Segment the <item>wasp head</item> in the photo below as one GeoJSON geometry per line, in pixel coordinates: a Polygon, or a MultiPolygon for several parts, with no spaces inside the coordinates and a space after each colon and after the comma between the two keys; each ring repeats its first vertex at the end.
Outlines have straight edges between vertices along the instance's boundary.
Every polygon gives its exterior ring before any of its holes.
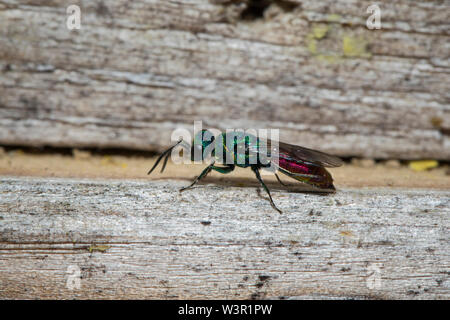
{"type": "Polygon", "coordinates": [[[202,161],[209,158],[209,157],[214,155],[214,146],[213,141],[214,143],[215,138],[212,132],[208,130],[204,129],[195,134],[191,148],[191,161],[202,161]]]}

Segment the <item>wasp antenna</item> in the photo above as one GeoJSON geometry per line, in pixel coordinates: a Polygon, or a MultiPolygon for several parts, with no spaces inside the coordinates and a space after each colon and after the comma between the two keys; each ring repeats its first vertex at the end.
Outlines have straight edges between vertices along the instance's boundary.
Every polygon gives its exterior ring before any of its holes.
{"type": "MultiPolygon", "coordinates": [[[[190,145],[181,139],[180,139],[176,145],[174,147],[179,144],[186,152],[190,152],[191,145],[190,145]]],[[[169,155],[170,154],[167,154],[165,159],[164,160],[162,168],[160,172],[162,173],[164,170],[168,161],[169,155]]]]}
{"type": "Polygon", "coordinates": [[[169,154],[172,150],[174,148],[184,140],[180,139],[176,144],[165,151],[159,156],[156,162],[150,170],[149,170],[147,174],[150,175],[159,163],[163,157],[167,155],[167,156],[164,162],[162,171],[161,172],[163,171],[167,162],[169,154]]]}
{"type": "Polygon", "coordinates": [[[191,145],[181,139],[179,142],[182,147],[188,150],[190,150],[191,146],[191,145]]]}
{"type": "Polygon", "coordinates": [[[168,161],[170,154],[171,153],[167,153],[167,155],[165,157],[160,173],[162,173],[164,171],[168,161]]]}
{"type": "Polygon", "coordinates": [[[148,175],[152,173],[152,172],[156,167],[159,163],[163,156],[165,155],[167,151],[172,150],[170,149],[167,150],[159,156],[156,162],[153,166],[148,172],[147,175],[148,173],[148,175]]]}

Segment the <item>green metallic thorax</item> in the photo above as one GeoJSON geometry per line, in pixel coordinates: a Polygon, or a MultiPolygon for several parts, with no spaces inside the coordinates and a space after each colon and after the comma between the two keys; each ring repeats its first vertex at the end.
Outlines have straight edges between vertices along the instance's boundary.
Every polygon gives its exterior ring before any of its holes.
{"type": "Polygon", "coordinates": [[[256,136],[240,131],[234,131],[236,132],[223,133],[216,138],[221,140],[220,145],[216,144],[215,157],[217,161],[224,163],[225,160],[227,164],[231,164],[244,168],[248,167],[253,164],[262,165],[259,161],[258,154],[257,152],[249,152],[249,150],[259,150],[261,142],[256,136]],[[222,149],[222,157],[216,150],[221,147],[222,149]]]}

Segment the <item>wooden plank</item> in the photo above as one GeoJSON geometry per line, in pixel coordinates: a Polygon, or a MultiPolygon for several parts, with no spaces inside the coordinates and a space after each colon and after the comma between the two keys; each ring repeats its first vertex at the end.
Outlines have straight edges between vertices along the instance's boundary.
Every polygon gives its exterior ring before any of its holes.
{"type": "Polygon", "coordinates": [[[218,180],[179,194],[178,189],[188,183],[174,180],[148,181],[91,180],[43,178],[2,178],[0,184],[0,298],[112,298],[116,299],[189,298],[289,298],[450,299],[450,237],[450,191],[410,190],[389,188],[343,189],[332,195],[304,194],[279,189],[273,192],[274,200],[285,213],[280,215],[252,188],[226,184],[218,180]],[[80,273],[80,287],[69,286],[74,277],[77,269],[80,273]]]}
{"type": "Polygon", "coordinates": [[[380,1],[382,12],[382,30],[368,30],[365,25],[370,1],[327,0],[323,1],[272,1],[260,17],[247,14],[252,1],[147,1],[131,2],[126,0],[82,2],[82,30],[70,32],[65,26],[67,1],[0,1],[0,122],[0,143],[11,145],[90,147],[113,147],[160,151],[170,144],[170,135],[176,127],[192,128],[194,120],[202,120],[205,126],[217,128],[280,128],[282,140],[346,156],[410,159],[425,158],[450,159],[449,37],[448,4],[438,1],[380,1]]]}

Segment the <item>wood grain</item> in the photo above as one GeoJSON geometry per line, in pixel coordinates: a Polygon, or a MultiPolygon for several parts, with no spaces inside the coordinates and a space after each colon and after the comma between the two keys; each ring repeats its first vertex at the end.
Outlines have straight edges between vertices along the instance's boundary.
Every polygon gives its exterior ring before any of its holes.
{"type": "Polygon", "coordinates": [[[154,1],[64,1],[0,0],[0,143],[7,145],[122,148],[158,151],[169,145],[171,132],[178,127],[192,129],[193,120],[202,120],[205,127],[225,128],[277,128],[282,140],[346,156],[410,159],[425,158],[450,159],[449,34],[448,1],[380,1],[382,30],[368,30],[365,25],[370,1],[327,0],[318,2],[314,0],[268,1],[270,5],[257,16],[251,14],[251,1],[162,0],[154,1]],[[69,31],[66,27],[66,6],[78,3],[82,8],[82,30],[69,31]]]}
{"type": "Polygon", "coordinates": [[[290,192],[284,189],[273,190],[274,201],[285,212],[280,216],[254,188],[222,184],[218,181],[181,193],[177,192],[187,181],[165,180],[158,181],[80,180],[76,179],[10,178],[2,177],[0,183],[0,298],[115,299],[184,299],[237,298],[252,299],[319,298],[398,299],[450,299],[450,237],[450,192],[384,188],[344,189],[330,195],[290,192]],[[72,273],[69,268],[80,268],[80,287],[72,290],[66,285],[72,273]],[[373,282],[374,277],[379,277],[380,282],[373,282]]]}

